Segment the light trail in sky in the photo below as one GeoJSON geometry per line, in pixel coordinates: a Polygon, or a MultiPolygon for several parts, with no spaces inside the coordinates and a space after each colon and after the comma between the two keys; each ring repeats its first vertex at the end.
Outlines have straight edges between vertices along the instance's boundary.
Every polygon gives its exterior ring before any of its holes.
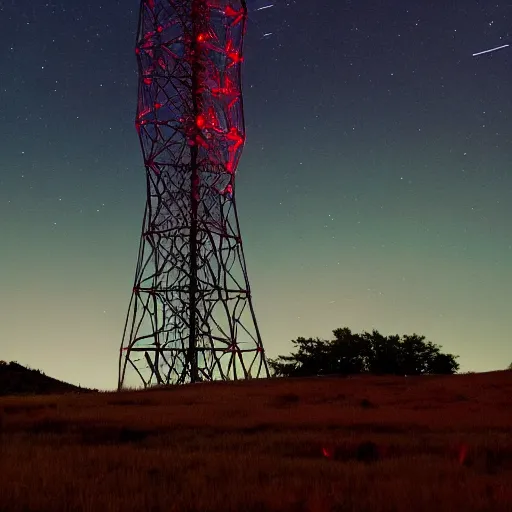
{"type": "Polygon", "coordinates": [[[271,8],[272,7],[274,7],[274,4],[269,4],[271,5],[268,5],[255,9],[255,11],[259,11],[271,8]]]}
{"type": "Polygon", "coordinates": [[[473,57],[484,54],[496,51],[510,46],[511,45],[507,44],[498,47],[483,51],[476,53],[475,53],[472,55],[473,57]]]}

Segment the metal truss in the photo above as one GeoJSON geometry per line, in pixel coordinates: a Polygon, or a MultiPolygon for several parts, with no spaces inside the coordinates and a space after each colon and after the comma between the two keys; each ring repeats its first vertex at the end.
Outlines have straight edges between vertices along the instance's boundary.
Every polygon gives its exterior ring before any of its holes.
{"type": "Polygon", "coordinates": [[[247,13],[245,0],[141,0],[136,50],[139,69],[139,87],[136,126],[141,144],[147,179],[147,198],[134,285],[123,335],[119,366],[119,388],[174,384],[222,379],[227,380],[268,376],[268,368],[252,302],[235,201],[235,174],[245,141],[241,79],[242,50],[247,13]]]}

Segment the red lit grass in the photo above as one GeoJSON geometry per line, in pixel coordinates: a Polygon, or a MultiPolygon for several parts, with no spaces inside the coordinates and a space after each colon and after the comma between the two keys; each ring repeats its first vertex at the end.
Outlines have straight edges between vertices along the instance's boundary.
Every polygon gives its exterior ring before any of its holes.
{"type": "Polygon", "coordinates": [[[458,376],[398,378],[382,377],[328,378],[199,384],[178,388],[133,392],[37,397],[5,397],[0,399],[1,428],[0,461],[0,512],[88,511],[165,512],[363,511],[382,512],[437,511],[512,511],[512,412],[512,371],[458,376]]]}

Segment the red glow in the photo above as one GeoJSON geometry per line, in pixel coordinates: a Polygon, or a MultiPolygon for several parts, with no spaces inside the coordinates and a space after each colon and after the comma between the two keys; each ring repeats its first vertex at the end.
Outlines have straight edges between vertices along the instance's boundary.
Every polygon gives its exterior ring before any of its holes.
{"type": "Polygon", "coordinates": [[[152,112],[150,108],[146,108],[138,113],[138,119],[141,120],[147,115],[152,112]]]}
{"type": "Polygon", "coordinates": [[[333,458],[333,452],[332,448],[324,447],[322,447],[322,452],[323,456],[330,459],[333,458]]]}
{"type": "Polygon", "coordinates": [[[205,140],[200,136],[198,135],[195,140],[195,142],[197,145],[202,147],[206,149],[209,149],[209,147],[205,140]]]}
{"type": "Polygon", "coordinates": [[[199,43],[206,41],[207,37],[207,34],[203,33],[202,33],[197,36],[197,42],[201,42],[199,43]]]}
{"type": "Polygon", "coordinates": [[[227,75],[224,79],[224,87],[212,88],[211,93],[215,96],[233,96],[237,99],[240,95],[240,92],[232,81],[231,81],[227,75]]]}
{"type": "Polygon", "coordinates": [[[200,115],[197,116],[196,121],[196,125],[199,129],[203,129],[205,127],[206,121],[204,116],[200,114],[200,115]]]}
{"type": "Polygon", "coordinates": [[[228,89],[226,88],[212,88],[211,91],[212,95],[217,96],[217,97],[220,96],[227,95],[228,93],[228,89]]]}
{"type": "Polygon", "coordinates": [[[230,5],[228,5],[225,9],[225,15],[229,17],[233,17],[238,15],[239,14],[238,11],[234,10],[232,6],[230,5]]]}
{"type": "Polygon", "coordinates": [[[238,98],[233,99],[230,103],[229,102],[228,109],[232,109],[235,105],[238,100],[238,98]]]}
{"type": "Polygon", "coordinates": [[[225,15],[228,17],[234,18],[235,19],[231,22],[231,26],[237,25],[244,17],[244,12],[243,8],[238,11],[237,12],[234,8],[229,5],[225,8],[225,15]]]}
{"type": "Polygon", "coordinates": [[[155,109],[160,109],[162,106],[162,104],[157,102],[157,103],[154,104],[155,109]]]}
{"type": "Polygon", "coordinates": [[[144,77],[143,83],[147,85],[151,85],[152,81],[152,78],[148,77],[146,77],[145,79],[144,77]]]}
{"type": "Polygon", "coordinates": [[[243,61],[243,57],[242,57],[236,52],[230,52],[229,51],[228,56],[233,62],[232,65],[235,64],[237,64],[243,61]]]}
{"type": "Polygon", "coordinates": [[[208,112],[208,119],[210,126],[214,129],[218,128],[219,124],[219,122],[218,117],[214,108],[213,107],[209,107],[208,112]]]}
{"type": "Polygon", "coordinates": [[[234,43],[230,40],[229,40],[226,45],[225,50],[226,55],[232,60],[232,63],[227,67],[231,67],[234,65],[242,62],[243,61],[243,57],[236,51],[234,51],[233,44],[234,43]]]}
{"type": "Polygon", "coordinates": [[[230,151],[236,151],[242,146],[244,142],[244,138],[240,133],[236,127],[232,127],[234,128],[231,128],[228,134],[226,134],[226,139],[231,141],[235,143],[231,146],[230,151]]]}
{"type": "Polygon", "coordinates": [[[160,33],[162,33],[164,29],[163,28],[163,27],[159,25],[157,28],[157,32],[160,33]]]}

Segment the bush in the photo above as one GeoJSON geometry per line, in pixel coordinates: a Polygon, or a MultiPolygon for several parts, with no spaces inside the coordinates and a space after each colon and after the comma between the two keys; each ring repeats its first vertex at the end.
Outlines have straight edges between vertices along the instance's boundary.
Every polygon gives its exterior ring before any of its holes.
{"type": "Polygon", "coordinates": [[[428,341],[424,337],[416,334],[399,336],[399,335],[384,336],[375,330],[371,333],[354,334],[347,327],[333,330],[334,340],[325,340],[300,337],[292,341],[296,351],[287,357],[282,355],[268,362],[275,376],[294,377],[336,374],[360,374],[364,373],[398,375],[451,374],[458,372],[459,365],[456,361],[458,356],[441,353],[441,347],[428,341]]]}

